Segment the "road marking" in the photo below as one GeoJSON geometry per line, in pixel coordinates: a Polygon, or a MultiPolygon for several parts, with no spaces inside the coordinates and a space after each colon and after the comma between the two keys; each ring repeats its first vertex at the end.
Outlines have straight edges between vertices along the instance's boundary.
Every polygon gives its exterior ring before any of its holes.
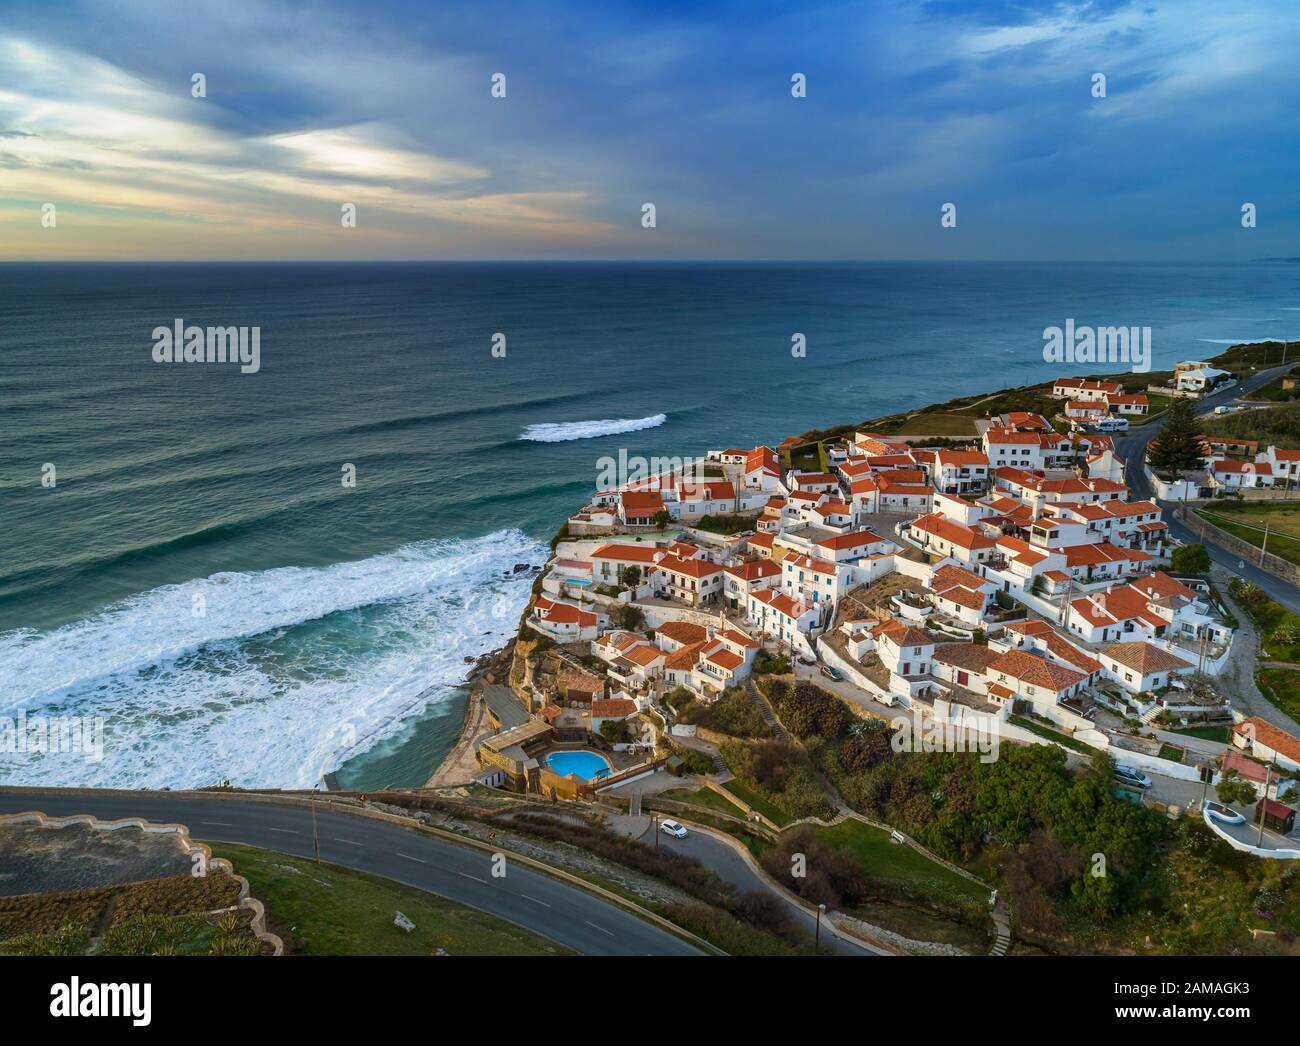
{"type": "Polygon", "coordinates": [[[423,860],[400,852],[394,851],[397,856],[423,864],[428,863],[423,860]]]}
{"type": "Polygon", "coordinates": [[[338,837],[332,837],[332,840],[359,847],[365,844],[351,840],[338,837]]]}
{"type": "Polygon", "coordinates": [[[202,821],[201,824],[209,825],[222,826],[233,826],[232,823],[224,822],[202,821]]]}
{"type": "Polygon", "coordinates": [[[596,924],[586,920],[583,921],[588,925],[611,937],[615,937],[614,933],[596,924]]]}
{"type": "Polygon", "coordinates": [[[269,830],[286,834],[301,834],[296,831],[282,828],[270,827],[269,830]]]}
{"type": "Polygon", "coordinates": [[[487,884],[487,880],[481,878],[464,872],[458,872],[457,874],[463,877],[485,884],[487,884]]]}
{"type": "Polygon", "coordinates": [[[520,896],[534,903],[547,908],[552,907],[548,903],[527,894],[521,893],[520,896]]]}

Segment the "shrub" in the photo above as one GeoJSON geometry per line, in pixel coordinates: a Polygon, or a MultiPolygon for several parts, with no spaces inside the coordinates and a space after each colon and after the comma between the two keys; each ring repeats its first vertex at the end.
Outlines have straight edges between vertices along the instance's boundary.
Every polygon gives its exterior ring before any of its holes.
{"type": "Polygon", "coordinates": [[[1210,558],[1208,552],[1204,546],[1199,544],[1182,545],[1173,551],[1171,558],[1171,568],[1177,573],[1200,574],[1208,572],[1210,568],[1210,558]]]}

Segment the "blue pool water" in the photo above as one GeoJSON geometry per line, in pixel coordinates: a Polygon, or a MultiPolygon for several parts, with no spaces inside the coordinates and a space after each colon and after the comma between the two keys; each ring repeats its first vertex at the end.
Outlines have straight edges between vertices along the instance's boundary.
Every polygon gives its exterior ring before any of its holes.
{"type": "Polygon", "coordinates": [[[584,780],[590,780],[608,775],[611,771],[608,763],[598,754],[587,751],[556,751],[547,756],[546,763],[553,771],[561,776],[573,774],[584,780]]]}

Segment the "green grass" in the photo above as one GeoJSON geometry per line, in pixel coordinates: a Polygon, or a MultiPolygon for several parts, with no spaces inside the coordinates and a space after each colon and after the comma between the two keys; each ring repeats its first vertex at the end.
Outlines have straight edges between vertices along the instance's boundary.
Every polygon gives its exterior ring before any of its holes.
{"type": "Polygon", "coordinates": [[[1197,509],[1197,514],[1211,523],[1258,548],[1263,547],[1266,527],[1268,532],[1266,551],[1293,563],[1300,564],[1300,499],[1294,502],[1269,503],[1265,502],[1224,502],[1197,509]]]}
{"type": "Polygon", "coordinates": [[[473,908],[374,875],[241,845],[224,843],[212,845],[214,855],[232,860],[236,873],[250,880],[252,895],[266,904],[273,931],[286,938],[306,938],[299,955],[433,955],[440,949],[451,955],[543,955],[572,954],[566,949],[538,935],[473,908]],[[396,911],[402,911],[417,927],[409,934],[393,924],[396,911]]]}
{"type": "Polygon", "coordinates": [[[1300,642],[1286,643],[1274,635],[1283,628],[1288,628],[1300,634],[1300,617],[1261,593],[1259,603],[1253,606],[1239,599],[1240,603],[1259,629],[1261,637],[1259,660],[1300,663],[1300,642]]]}
{"type": "Polygon", "coordinates": [[[1214,726],[1198,726],[1173,729],[1168,732],[1214,742],[1225,743],[1229,742],[1229,728],[1225,725],[1216,725],[1214,726]]]}
{"type": "Polygon", "coordinates": [[[866,874],[873,878],[895,881],[925,893],[956,902],[987,904],[991,889],[974,883],[955,873],[905,844],[892,843],[889,832],[850,818],[836,825],[814,828],[816,835],[830,846],[851,852],[858,860],[866,874]]]}
{"type": "Polygon", "coordinates": [[[724,782],[721,786],[780,827],[790,824],[794,819],[788,812],[777,806],[765,795],[750,787],[737,778],[724,782]]]}
{"type": "Polygon", "coordinates": [[[1300,720],[1300,671],[1280,668],[1260,668],[1257,674],[1257,682],[1262,693],[1277,707],[1293,719],[1300,720]]]}
{"type": "Polygon", "coordinates": [[[897,428],[894,433],[898,435],[965,436],[973,437],[977,434],[974,423],[974,417],[959,414],[942,412],[935,412],[917,415],[910,418],[897,428]]]}
{"type": "Polygon", "coordinates": [[[1083,742],[1036,721],[1020,715],[1010,715],[1008,721],[1042,737],[1084,754],[1092,754],[1097,750],[1083,742]]]}
{"type": "Polygon", "coordinates": [[[1165,759],[1178,763],[1182,763],[1185,753],[1185,749],[1177,745],[1166,742],[1161,744],[1159,751],[1159,757],[1165,759]]]}
{"type": "Polygon", "coordinates": [[[659,798],[683,803],[704,808],[737,817],[744,820],[745,812],[725,797],[712,789],[706,788],[695,789],[681,788],[673,788],[659,794],[659,798]]]}

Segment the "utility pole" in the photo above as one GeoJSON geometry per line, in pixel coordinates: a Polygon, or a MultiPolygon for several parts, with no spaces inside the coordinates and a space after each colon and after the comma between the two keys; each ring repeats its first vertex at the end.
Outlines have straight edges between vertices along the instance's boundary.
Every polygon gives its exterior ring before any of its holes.
{"type": "Polygon", "coordinates": [[[309,802],[311,811],[313,848],[315,856],[315,863],[320,864],[320,856],[316,814],[315,806],[314,791],[313,795],[309,802]]]}
{"type": "Polygon", "coordinates": [[[1265,819],[1267,814],[1268,793],[1271,776],[1271,764],[1266,766],[1266,778],[1263,796],[1257,808],[1259,819],[1259,829],[1257,837],[1257,846],[1262,848],[1262,839],[1265,819]]]}
{"type": "Polygon", "coordinates": [[[1266,521],[1265,531],[1261,546],[1261,550],[1259,563],[1261,567],[1264,565],[1266,550],[1270,524],[1266,521]]]}
{"type": "Polygon", "coordinates": [[[825,903],[819,903],[817,907],[816,925],[815,932],[815,954],[819,953],[820,932],[820,928],[822,916],[826,909],[825,903]]]}

